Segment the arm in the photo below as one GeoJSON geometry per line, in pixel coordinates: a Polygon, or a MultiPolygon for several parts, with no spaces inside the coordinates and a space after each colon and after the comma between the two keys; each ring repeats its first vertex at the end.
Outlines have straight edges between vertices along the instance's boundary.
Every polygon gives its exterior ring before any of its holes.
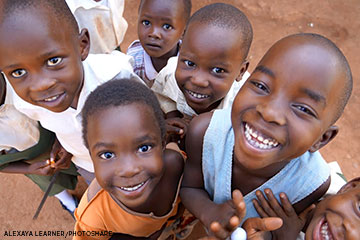
{"type": "Polygon", "coordinates": [[[187,209],[205,225],[205,227],[218,237],[223,239],[230,235],[231,232],[236,229],[245,213],[245,204],[243,201],[240,191],[235,190],[233,194],[233,199],[221,204],[217,204],[212,201],[204,188],[202,169],[202,153],[203,137],[211,119],[212,113],[205,113],[193,119],[189,126],[189,130],[186,137],[186,146],[188,157],[187,161],[185,165],[184,176],[180,193],[181,198],[184,205],[187,209]]]}
{"type": "Polygon", "coordinates": [[[42,161],[31,164],[26,163],[21,161],[17,162],[10,163],[5,167],[0,170],[0,172],[6,173],[25,174],[47,175],[51,175],[54,173],[54,169],[50,167],[50,163],[49,160],[45,160],[47,161],[42,161]]]}

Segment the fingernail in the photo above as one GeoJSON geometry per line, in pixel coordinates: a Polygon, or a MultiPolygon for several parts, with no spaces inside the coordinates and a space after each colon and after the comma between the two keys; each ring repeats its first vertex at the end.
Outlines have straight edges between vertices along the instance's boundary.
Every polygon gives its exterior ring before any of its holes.
{"type": "Polygon", "coordinates": [[[50,160],[46,160],[46,164],[49,165],[50,165],[50,160]]]}

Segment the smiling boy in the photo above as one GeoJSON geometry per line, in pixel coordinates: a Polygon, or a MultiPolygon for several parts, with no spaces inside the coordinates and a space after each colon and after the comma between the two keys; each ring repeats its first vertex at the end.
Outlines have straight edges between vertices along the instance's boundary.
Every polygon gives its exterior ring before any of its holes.
{"type": "Polygon", "coordinates": [[[168,119],[176,120],[178,123],[172,125],[185,130],[186,126],[181,119],[188,119],[202,113],[218,109],[231,107],[234,97],[249,75],[247,71],[249,64],[247,57],[250,47],[252,41],[253,33],[251,24],[243,12],[231,5],[223,3],[216,3],[205,6],[194,13],[189,20],[182,42],[178,57],[170,58],[167,65],[155,80],[152,90],[156,93],[162,108],[168,119]]]}
{"type": "Polygon", "coordinates": [[[72,160],[78,167],[80,173],[89,182],[94,178],[92,161],[86,148],[83,143],[81,135],[81,118],[80,113],[87,95],[100,84],[118,75],[128,77],[133,75],[131,58],[119,52],[108,54],[88,55],[90,43],[88,31],[83,28],[80,32],[74,18],[64,1],[45,1],[41,0],[25,1],[10,1],[3,1],[1,5],[0,34],[0,69],[12,86],[16,93],[13,100],[15,107],[33,119],[40,121],[44,127],[56,133],[57,137],[63,148],[73,155],[72,160]]]}
{"type": "Polygon", "coordinates": [[[286,193],[297,212],[301,212],[324,194],[330,183],[329,170],[325,161],[317,155],[317,150],[324,146],[336,136],[338,129],[334,124],[342,113],[351,93],[352,87],[351,71],[346,59],[339,49],[329,40],[317,34],[297,34],[282,39],[273,45],[264,56],[236,97],[231,111],[226,109],[204,114],[193,121],[190,127],[186,145],[189,158],[186,163],[181,193],[183,204],[210,229],[213,222],[218,222],[228,234],[235,228],[228,221],[235,214],[231,199],[231,192],[238,188],[244,195],[246,206],[246,218],[258,216],[251,199],[256,198],[255,191],[270,188],[277,197],[280,192],[286,193]]]}

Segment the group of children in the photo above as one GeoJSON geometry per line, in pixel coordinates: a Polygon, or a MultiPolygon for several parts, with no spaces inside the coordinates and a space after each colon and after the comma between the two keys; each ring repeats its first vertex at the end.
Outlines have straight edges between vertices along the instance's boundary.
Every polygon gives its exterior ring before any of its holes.
{"type": "MultiPolygon", "coordinates": [[[[2,172],[42,175],[51,175],[60,170],[62,174],[56,177],[62,184],[54,192],[66,209],[73,213],[77,203],[66,190],[75,188],[78,173],[90,184],[75,211],[75,231],[111,231],[113,236],[93,236],[97,239],[186,239],[196,219],[202,223],[212,239],[227,239],[241,225],[246,231],[249,239],[295,239],[308,221],[310,223],[305,235],[309,239],[354,239],[360,222],[354,217],[353,200],[359,212],[359,179],[350,182],[337,195],[323,199],[316,208],[312,221],[309,213],[313,206],[328,190],[330,183],[329,167],[318,151],[336,136],[338,129],[334,124],[341,115],[350,96],[352,88],[352,76],[348,62],[340,50],[328,39],[317,34],[305,33],[290,35],[278,41],[268,50],[250,75],[247,71],[249,66],[247,58],[253,36],[252,27],[246,16],[233,5],[216,3],[205,6],[191,15],[191,0],[141,0],[139,5],[138,38],[130,46],[126,55],[118,51],[101,50],[90,53],[92,40],[102,34],[78,26],[98,24],[96,14],[81,18],[72,8],[81,13],[95,4],[100,9],[106,8],[97,5],[99,1],[84,1],[86,6],[78,7],[79,2],[35,0],[23,1],[6,0],[1,3],[0,26],[0,69],[4,77],[0,82],[1,127],[7,130],[0,160],[2,172]],[[327,205],[340,205],[343,211],[327,213],[327,205]],[[23,155],[30,149],[31,154],[23,155]]],[[[117,48],[121,37],[115,34],[117,41],[110,49],[117,48]]],[[[91,239],[91,236],[76,236],[75,239],[91,239]]],[[[108,0],[110,7],[119,7],[115,2],[108,0]]],[[[33,179],[46,190],[45,184],[33,179]]],[[[112,28],[121,26],[113,22],[112,28]]]]}

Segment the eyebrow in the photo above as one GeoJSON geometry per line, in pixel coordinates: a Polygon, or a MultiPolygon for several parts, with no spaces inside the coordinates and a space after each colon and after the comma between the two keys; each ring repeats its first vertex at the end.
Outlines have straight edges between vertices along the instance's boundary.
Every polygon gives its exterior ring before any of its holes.
{"type": "MultiPolygon", "coordinates": [[[[51,51],[44,53],[39,56],[40,59],[49,57],[55,55],[56,55],[56,51],[51,51]]],[[[6,66],[1,70],[6,69],[14,69],[14,68],[16,69],[20,67],[20,64],[14,63],[16,64],[11,64],[7,66],[6,66]]]]}
{"type": "Polygon", "coordinates": [[[148,141],[154,141],[154,137],[153,137],[150,135],[145,135],[143,136],[142,136],[138,138],[137,137],[134,141],[135,144],[136,142],[136,144],[148,141]]]}
{"type": "Polygon", "coordinates": [[[254,71],[254,73],[258,71],[268,75],[273,78],[275,78],[276,77],[273,71],[272,71],[268,68],[262,65],[260,65],[256,67],[254,71]]]}
{"type": "Polygon", "coordinates": [[[115,146],[114,144],[110,143],[99,142],[95,144],[92,148],[93,150],[99,148],[110,148],[115,146]]]}
{"type": "Polygon", "coordinates": [[[301,88],[301,92],[305,93],[308,96],[316,102],[319,103],[321,102],[322,103],[325,105],[326,105],[326,98],[320,94],[307,88],[301,88]]]}

